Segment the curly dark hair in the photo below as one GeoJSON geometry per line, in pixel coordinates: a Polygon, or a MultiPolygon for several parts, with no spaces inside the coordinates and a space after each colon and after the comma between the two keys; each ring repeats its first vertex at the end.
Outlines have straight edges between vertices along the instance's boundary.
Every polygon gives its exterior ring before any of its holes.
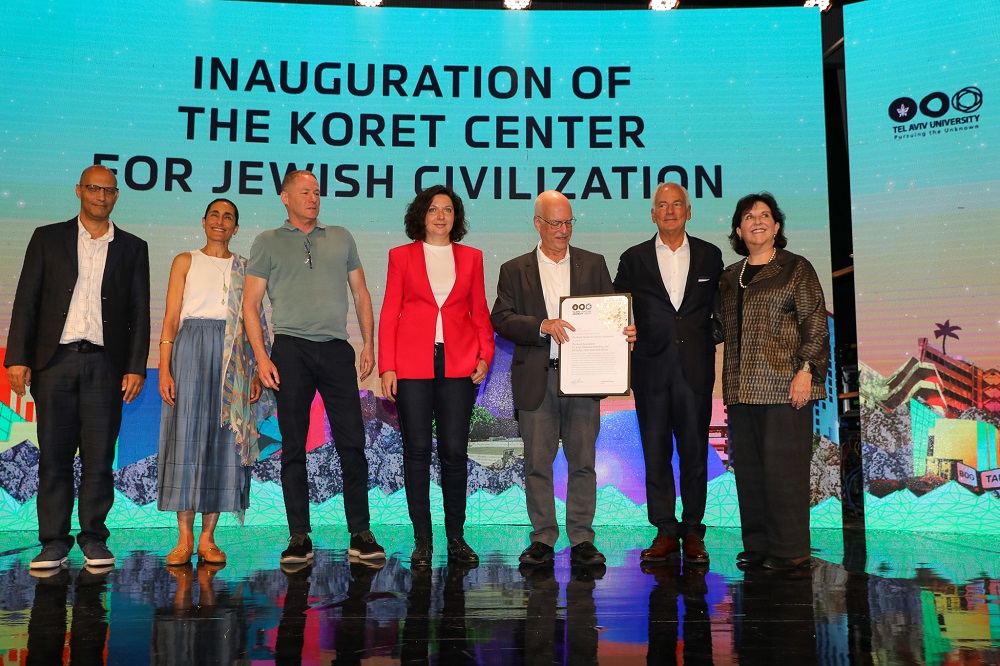
{"type": "Polygon", "coordinates": [[[431,186],[418,193],[412,202],[407,205],[404,221],[405,233],[412,240],[424,240],[426,233],[426,216],[434,197],[440,194],[446,195],[451,199],[454,212],[454,223],[450,233],[450,241],[455,242],[460,242],[468,232],[468,227],[461,198],[449,187],[440,184],[431,186]]]}
{"type": "Polygon", "coordinates": [[[749,256],[749,251],[746,245],[737,233],[744,215],[758,202],[763,203],[768,206],[771,211],[773,220],[780,225],[774,240],[775,247],[783,249],[787,244],[787,239],[785,235],[785,215],[779,207],[774,197],[768,192],[760,192],[746,195],[737,202],[732,219],[731,231],[729,238],[732,248],[736,253],[742,256],[749,256]]]}
{"type": "Polygon", "coordinates": [[[207,205],[203,219],[207,217],[213,205],[220,202],[228,204],[233,208],[234,216],[235,226],[239,226],[239,212],[235,203],[228,199],[224,198],[218,198],[213,200],[207,205]]]}

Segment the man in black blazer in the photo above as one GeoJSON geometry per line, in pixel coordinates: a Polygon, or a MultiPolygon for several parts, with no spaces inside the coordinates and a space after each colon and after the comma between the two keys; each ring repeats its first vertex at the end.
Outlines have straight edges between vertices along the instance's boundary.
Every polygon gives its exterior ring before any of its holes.
{"type": "Polygon", "coordinates": [[[648,518],[658,531],[651,547],[640,552],[642,561],[660,561],[680,554],[682,547],[685,561],[704,564],[710,559],[702,541],[706,530],[702,522],[706,506],[708,433],[710,423],[715,372],[715,348],[711,321],[718,280],[723,268],[721,252],[716,246],[686,234],[685,227],[692,214],[687,190],[675,183],[660,184],[653,195],[652,218],[659,231],[655,237],[623,252],[614,284],[616,291],[631,293],[636,327],[640,335],[634,347],[631,378],[645,462],[648,518]],[[680,486],[683,509],[680,524],[675,515],[675,485],[671,460],[675,438],[680,466],[680,486]]]}
{"type": "MultiPolygon", "coordinates": [[[[533,566],[553,560],[559,528],[556,517],[552,467],[561,438],[568,467],[566,519],[573,563],[598,564],[606,559],[595,547],[592,523],[596,508],[595,446],[600,427],[600,400],[589,397],[559,397],[557,385],[558,345],[569,339],[573,326],[558,316],[559,298],[565,296],[615,293],[604,257],[569,245],[575,221],[568,198],[556,191],[545,191],[535,201],[533,222],[541,240],[535,249],[502,265],[491,318],[495,331],[515,344],[511,373],[513,400],[524,445],[526,503],[532,528],[530,545],[521,553],[520,562],[533,566]]],[[[623,330],[629,341],[634,341],[635,326],[623,330]]]]}
{"type": "Polygon", "coordinates": [[[85,169],[75,189],[81,208],[77,218],[35,229],[27,248],[13,306],[5,361],[12,390],[22,397],[30,384],[37,411],[39,457],[38,522],[42,552],[29,564],[32,569],[56,568],[65,563],[73,541],[70,531],[74,494],[73,458],[79,448],[82,468],[79,496],[80,533],[76,537],[89,567],[108,567],[116,560],[105,544],[109,534],[105,521],[114,501],[113,464],[122,415],[122,401],[130,402],[140,394],[145,377],[150,333],[148,248],[146,242],[114,225],[109,219],[118,197],[117,179],[107,167],[93,166],[85,169]]]}

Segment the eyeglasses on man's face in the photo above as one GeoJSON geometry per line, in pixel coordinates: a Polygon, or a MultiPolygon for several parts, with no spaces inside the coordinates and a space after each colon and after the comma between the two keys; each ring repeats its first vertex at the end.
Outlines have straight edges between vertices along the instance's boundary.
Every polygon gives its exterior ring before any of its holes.
{"type": "Polygon", "coordinates": [[[105,187],[94,184],[81,184],[79,185],[92,195],[96,195],[103,190],[103,191],[107,197],[115,197],[119,192],[119,188],[115,187],[105,187]]]}
{"type": "Polygon", "coordinates": [[[548,220],[538,215],[534,216],[554,229],[558,229],[564,225],[568,228],[572,228],[575,223],[578,220],[574,217],[564,220],[548,220]]]}

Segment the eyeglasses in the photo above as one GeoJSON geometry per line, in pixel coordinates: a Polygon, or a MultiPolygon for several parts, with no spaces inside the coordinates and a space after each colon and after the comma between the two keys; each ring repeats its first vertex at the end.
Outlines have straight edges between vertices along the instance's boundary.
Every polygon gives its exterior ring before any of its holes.
{"type": "Polygon", "coordinates": [[[306,260],[303,262],[309,265],[309,269],[313,269],[313,263],[312,261],[310,244],[308,239],[304,239],[304,244],[306,255],[306,260]]]}
{"type": "Polygon", "coordinates": [[[571,229],[577,220],[574,216],[566,220],[560,220],[558,221],[554,220],[550,221],[538,215],[534,216],[554,229],[558,229],[564,225],[568,228],[571,229]]]}
{"type": "Polygon", "coordinates": [[[119,192],[119,188],[115,187],[104,187],[94,184],[80,184],[89,194],[95,195],[103,190],[106,196],[111,197],[116,196],[119,192]]]}

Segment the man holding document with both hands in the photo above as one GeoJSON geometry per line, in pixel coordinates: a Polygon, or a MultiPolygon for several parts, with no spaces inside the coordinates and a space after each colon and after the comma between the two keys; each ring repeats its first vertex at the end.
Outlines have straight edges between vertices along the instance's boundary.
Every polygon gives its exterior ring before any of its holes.
{"type": "MultiPolygon", "coordinates": [[[[561,440],[567,461],[566,529],[571,545],[571,559],[574,564],[601,564],[606,559],[595,546],[592,524],[596,508],[595,446],[600,427],[600,396],[559,395],[559,346],[569,341],[575,329],[572,323],[560,317],[560,297],[615,293],[604,257],[569,245],[575,221],[570,203],[564,195],[550,189],[535,199],[533,223],[541,238],[535,249],[502,265],[491,318],[495,331],[515,344],[511,370],[513,400],[524,445],[526,502],[532,529],[529,546],[519,556],[522,563],[536,566],[552,561],[559,530],[556,516],[552,466],[561,440]]],[[[635,342],[635,326],[629,325],[621,329],[628,343],[635,342]]]]}

